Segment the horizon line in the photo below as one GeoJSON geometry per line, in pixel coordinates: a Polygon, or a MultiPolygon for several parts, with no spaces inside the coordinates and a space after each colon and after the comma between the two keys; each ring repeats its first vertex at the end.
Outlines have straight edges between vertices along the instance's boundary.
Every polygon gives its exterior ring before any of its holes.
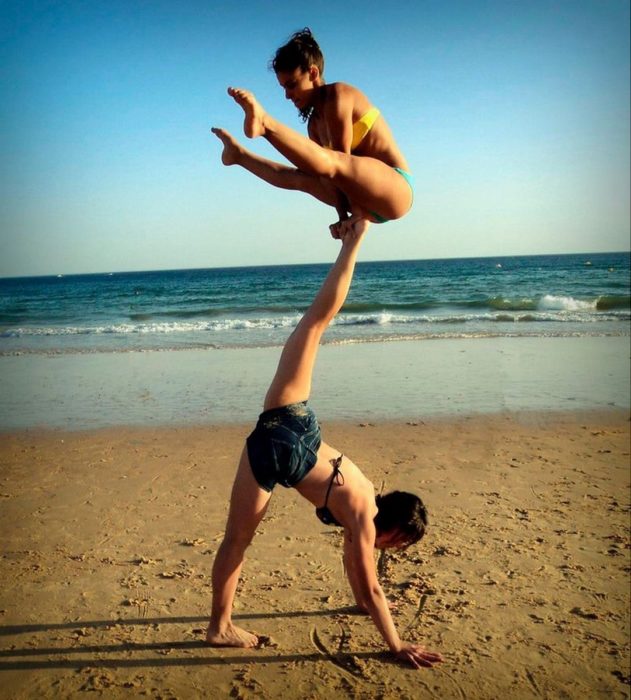
{"type": "MultiPolygon", "coordinates": [[[[0,281],[6,280],[92,276],[105,276],[168,272],[186,272],[210,270],[248,269],[330,265],[331,261],[320,261],[305,263],[281,263],[250,265],[231,265],[200,267],[162,268],[126,270],[109,270],[89,272],[52,273],[44,274],[4,275],[0,277],[0,281]]],[[[421,262],[419,261],[434,262],[453,260],[492,260],[533,257],[595,256],[627,254],[631,256],[631,249],[627,250],[550,253],[525,254],[481,255],[451,256],[432,258],[408,258],[369,260],[358,261],[356,265],[384,263],[421,262]]]]}

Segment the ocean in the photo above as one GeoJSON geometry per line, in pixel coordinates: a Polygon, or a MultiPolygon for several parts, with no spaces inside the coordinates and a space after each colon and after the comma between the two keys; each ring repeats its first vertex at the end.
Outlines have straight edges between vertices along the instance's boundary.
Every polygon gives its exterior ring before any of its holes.
{"type": "MultiPolygon", "coordinates": [[[[233,349],[281,346],[313,298],[329,268],[328,264],[317,264],[137,272],[0,279],[0,355],[90,353],[195,349],[233,349]]],[[[325,344],[341,344],[449,338],[468,339],[502,337],[629,336],[630,326],[630,257],[628,253],[456,259],[358,263],[353,285],[345,306],[326,334],[325,344]]]]}
{"type": "MultiPolygon", "coordinates": [[[[423,420],[428,417],[528,411],[627,410],[630,405],[630,269],[628,253],[359,263],[347,302],[326,334],[316,363],[310,400],[321,421],[423,420]]],[[[312,299],[329,269],[329,264],[94,274],[0,280],[0,430],[46,428],[78,430],[122,425],[253,424],[277,364],[281,346],[312,299]]]]}

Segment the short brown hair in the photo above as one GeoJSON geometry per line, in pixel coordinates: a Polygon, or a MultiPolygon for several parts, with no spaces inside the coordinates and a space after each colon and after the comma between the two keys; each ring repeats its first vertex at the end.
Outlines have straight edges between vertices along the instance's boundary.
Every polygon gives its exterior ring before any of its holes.
{"type": "Polygon", "coordinates": [[[378,534],[394,531],[399,531],[404,535],[408,546],[417,542],[424,536],[428,522],[427,511],[421,499],[417,496],[411,493],[399,491],[394,491],[384,495],[380,495],[376,497],[378,512],[374,519],[375,526],[378,534]]]}

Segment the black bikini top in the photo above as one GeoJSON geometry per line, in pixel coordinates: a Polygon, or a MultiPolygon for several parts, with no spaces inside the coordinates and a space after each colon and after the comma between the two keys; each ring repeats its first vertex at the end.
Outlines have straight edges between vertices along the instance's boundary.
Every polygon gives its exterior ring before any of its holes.
{"type": "Polygon", "coordinates": [[[324,506],[315,509],[316,515],[323,524],[341,527],[343,527],[334,517],[328,507],[328,500],[333,483],[335,482],[340,485],[344,483],[344,479],[340,470],[343,456],[340,453],[340,456],[334,460],[331,460],[333,467],[333,473],[326,493],[324,506]]]}

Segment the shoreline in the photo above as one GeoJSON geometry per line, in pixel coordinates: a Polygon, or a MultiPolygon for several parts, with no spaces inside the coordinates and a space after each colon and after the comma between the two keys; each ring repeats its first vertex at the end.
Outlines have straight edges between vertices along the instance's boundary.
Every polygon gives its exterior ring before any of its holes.
{"type": "Polygon", "coordinates": [[[277,488],[247,557],[235,611],[236,623],[271,638],[269,646],[255,650],[209,648],[202,643],[210,602],[210,569],[223,532],[232,480],[248,426],[241,424],[102,429],[86,431],[27,431],[2,435],[0,528],[4,534],[0,599],[0,699],[74,697],[89,689],[116,699],[133,692],[164,697],[202,697],[211,687],[215,697],[324,698],[382,697],[386,700],[414,700],[420,692],[430,697],[629,698],[629,411],[599,412],[532,412],[359,423],[323,420],[324,438],[356,462],[379,491],[403,488],[420,493],[429,510],[427,537],[410,550],[389,555],[380,577],[401,635],[442,652],[447,661],[436,669],[418,671],[393,663],[371,621],[355,613],[341,566],[342,538],[338,529],[322,526],[295,490],[277,488]]]}
{"type": "MultiPolygon", "coordinates": [[[[431,426],[438,427],[474,421],[513,421],[525,425],[541,425],[547,423],[618,423],[631,422],[631,408],[612,406],[599,408],[535,409],[510,410],[506,409],[490,412],[476,412],[453,414],[434,414],[423,417],[407,417],[403,416],[368,420],[331,418],[319,420],[323,431],[332,426],[337,431],[359,428],[418,426],[431,426]]],[[[244,439],[254,427],[256,421],[255,417],[254,422],[244,421],[174,424],[170,423],[145,425],[139,424],[120,424],[91,427],[66,427],[34,426],[0,429],[0,437],[5,438],[26,439],[49,438],[53,439],[76,436],[93,437],[113,437],[122,432],[139,435],[151,433],[181,433],[189,431],[193,433],[214,430],[243,433],[244,439]]]]}
{"type": "MultiPolygon", "coordinates": [[[[362,346],[368,344],[438,341],[464,341],[514,339],[532,339],[624,338],[631,339],[631,333],[627,330],[622,331],[606,330],[596,330],[591,332],[555,331],[546,333],[536,332],[509,332],[505,331],[489,332],[485,331],[397,334],[342,338],[322,338],[320,347],[362,346]]],[[[103,347],[88,348],[74,347],[50,349],[20,348],[13,350],[0,350],[0,358],[19,357],[40,357],[44,358],[81,356],[143,354],[200,351],[206,352],[221,351],[250,351],[273,350],[282,351],[286,337],[281,339],[257,344],[225,344],[197,342],[155,346],[103,347]]]]}
{"type": "MultiPolygon", "coordinates": [[[[631,351],[631,338],[625,336],[562,338],[493,338],[322,345],[316,364],[310,401],[321,420],[415,420],[438,415],[462,415],[504,411],[627,408],[631,405],[629,358],[631,351]]],[[[248,423],[256,420],[279,357],[279,348],[108,354],[0,357],[0,374],[3,378],[4,399],[0,404],[0,431],[32,427],[89,428],[123,425],[176,425],[248,423]]]]}

